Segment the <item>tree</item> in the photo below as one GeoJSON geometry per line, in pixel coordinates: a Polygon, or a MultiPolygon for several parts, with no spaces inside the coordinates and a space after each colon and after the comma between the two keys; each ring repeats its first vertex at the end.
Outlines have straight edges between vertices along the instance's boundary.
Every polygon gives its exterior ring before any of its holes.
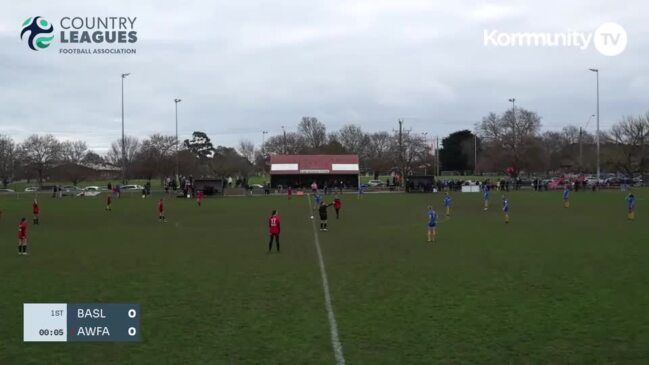
{"type": "Polygon", "coordinates": [[[483,118],[482,122],[477,125],[481,135],[487,143],[487,148],[491,148],[499,150],[499,154],[504,158],[500,164],[502,168],[513,167],[513,176],[517,176],[522,168],[531,167],[529,163],[530,159],[534,157],[531,152],[534,148],[529,148],[538,135],[541,125],[541,118],[535,113],[522,108],[516,108],[515,114],[513,110],[509,110],[501,115],[490,113],[483,118]]]}
{"type": "Polygon", "coordinates": [[[346,151],[359,155],[363,159],[366,157],[369,146],[370,138],[367,134],[363,132],[360,126],[350,124],[342,127],[335,135],[337,140],[346,151]]]}
{"type": "Polygon", "coordinates": [[[80,164],[86,155],[88,150],[86,142],[82,141],[66,141],[61,144],[61,157],[64,162],[72,163],[76,164],[80,164]]]}
{"type": "Polygon", "coordinates": [[[139,150],[140,145],[139,140],[135,137],[129,136],[125,136],[124,141],[125,161],[123,160],[122,147],[122,140],[121,138],[112,142],[111,147],[107,155],[108,161],[113,165],[125,168],[125,173],[128,177],[130,173],[130,168],[135,157],[139,150]]]}
{"type": "Polygon", "coordinates": [[[255,146],[253,142],[249,140],[245,139],[243,139],[239,141],[239,143],[237,149],[239,153],[240,154],[251,162],[251,163],[255,161],[255,146]]]}
{"type": "Polygon", "coordinates": [[[470,130],[462,130],[450,134],[450,135],[442,140],[442,144],[443,148],[439,151],[440,157],[441,169],[449,171],[466,171],[473,168],[475,136],[470,130]]]}
{"type": "Polygon", "coordinates": [[[11,138],[5,135],[0,135],[0,179],[4,188],[12,181],[14,177],[17,152],[16,144],[14,142],[11,138]]]}
{"type": "Polygon", "coordinates": [[[614,144],[608,157],[609,161],[618,169],[624,171],[627,176],[631,176],[636,173],[640,173],[649,169],[649,112],[647,114],[635,117],[633,116],[626,116],[619,122],[612,127],[609,134],[605,136],[605,140],[610,143],[614,144]]]}
{"type": "Polygon", "coordinates": [[[288,132],[284,134],[272,136],[265,141],[263,150],[269,154],[299,154],[306,153],[307,149],[304,138],[300,134],[293,132],[288,132]]]}
{"type": "Polygon", "coordinates": [[[369,145],[367,151],[367,165],[374,173],[376,175],[381,172],[388,172],[389,169],[395,166],[396,162],[395,155],[390,155],[390,151],[392,144],[392,139],[388,132],[378,132],[370,134],[369,138],[369,145]]]}
{"type": "Polygon", "coordinates": [[[61,153],[61,144],[55,137],[50,134],[42,136],[36,135],[32,135],[25,140],[21,146],[27,163],[36,173],[40,184],[42,184],[46,173],[52,167],[54,163],[60,159],[61,153]]]}
{"type": "Polygon", "coordinates": [[[175,136],[167,136],[156,133],[152,135],[147,139],[142,142],[138,153],[134,162],[137,167],[138,174],[151,179],[155,176],[162,177],[172,175],[175,169],[175,162],[173,158],[175,155],[175,150],[177,143],[175,136]]]}
{"type": "Polygon", "coordinates": [[[304,139],[306,147],[316,152],[319,148],[327,143],[327,139],[326,128],[324,124],[314,117],[303,117],[301,121],[298,125],[298,132],[302,137],[304,139]]]}
{"type": "Polygon", "coordinates": [[[87,164],[102,164],[104,163],[104,159],[98,154],[93,151],[89,150],[86,154],[82,160],[82,163],[87,164]]]}
{"type": "Polygon", "coordinates": [[[252,164],[249,160],[237,153],[235,149],[230,147],[218,146],[214,151],[214,156],[210,159],[208,164],[212,172],[217,175],[224,176],[241,176],[246,177],[252,172],[252,164]]]}
{"type": "Polygon", "coordinates": [[[184,142],[184,146],[197,158],[201,160],[205,160],[213,157],[214,155],[215,149],[209,138],[206,133],[199,131],[195,131],[192,135],[192,140],[186,139],[184,142]]]}

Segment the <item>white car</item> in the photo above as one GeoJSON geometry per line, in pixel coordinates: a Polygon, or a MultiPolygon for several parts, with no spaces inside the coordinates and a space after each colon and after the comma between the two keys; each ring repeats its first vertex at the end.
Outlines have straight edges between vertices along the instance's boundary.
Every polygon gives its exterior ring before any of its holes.
{"type": "Polygon", "coordinates": [[[134,184],[130,184],[132,185],[124,185],[120,187],[121,191],[140,191],[144,189],[144,187],[140,185],[134,184]]]}
{"type": "Polygon", "coordinates": [[[101,190],[98,186],[88,186],[82,189],[85,191],[88,192],[102,191],[101,190]]]}
{"type": "Polygon", "coordinates": [[[384,186],[384,182],[380,180],[369,180],[367,184],[370,187],[379,187],[384,186]]]}
{"type": "Polygon", "coordinates": [[[38,192],[39,190],[39,188],[37,187],[28,187],[23,190],[26,192],[38,192]]]}
{"type": "Polygon", "coordinates": [[[12,189],[0,189],[0,193],[13,193],[16,192],[12,189]]]}

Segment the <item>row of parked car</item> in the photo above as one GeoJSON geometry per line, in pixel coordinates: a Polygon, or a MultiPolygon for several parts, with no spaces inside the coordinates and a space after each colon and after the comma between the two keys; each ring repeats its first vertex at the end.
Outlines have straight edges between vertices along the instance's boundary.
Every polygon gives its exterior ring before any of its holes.
{"type": "MultiPolygon", "coordinates": [[[[93,186],[80,187],[72,185],[59,186],[62,196],[80,196],[85,195],[88,193],[99,193],[107,191],[109,190],[105,187],[93,186]]],[[[39,187],[28,187],[24,189],[24,192],[53,192],[56,186],[41,186],[39,187]]],[[[139,192],[145,188],[141,185],[131,184],[129,185],[124,185],[120,187],[120,191],[124,192],[135,191],[139,192]]],[[[0,193],[15,193],[15,190],[11,189],[0,189],[0,193]]]]}

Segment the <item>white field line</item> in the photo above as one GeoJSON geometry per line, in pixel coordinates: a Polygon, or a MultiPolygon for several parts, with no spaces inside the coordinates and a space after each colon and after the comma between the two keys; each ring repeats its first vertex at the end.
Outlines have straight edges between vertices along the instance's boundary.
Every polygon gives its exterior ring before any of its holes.
{"type": "MultiPolygon", "coordinates": [[[[339,337],[337,324],[331,298],[327,275],[325,267],[322,253],[319,241],[318,232],[315,225],[315,219],[311,220],[314,237],[314,241],[318,257],[325,301],[325,307],[328,315],[328,319],[330,327],[331,339],[333,349],[337,365],[344,365],[345,363],[343,352],[342,344],[339,337]]],[[[309,215],[313,214],[311,199],[310,195],[307,195],[307,199],[309,204],[309,215]]]]}

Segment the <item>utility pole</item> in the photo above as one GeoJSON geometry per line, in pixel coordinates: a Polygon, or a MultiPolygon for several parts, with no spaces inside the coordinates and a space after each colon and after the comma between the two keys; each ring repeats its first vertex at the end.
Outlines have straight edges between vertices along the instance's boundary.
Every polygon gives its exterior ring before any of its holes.
{"type": "Polygon", "coordinates": [[[477,133],[474,133],[474,175],[477,176],[477,137],[477,133]]]}
{"type": "Polygon", "coordinates": [[[582,131],[582,127],[580,127],[579,130],[579,162],[580,172],[583,172],[583,153],[582,140],[582,136],[583,132],[582,131]]]}
{"type": "Polygon", "coordinates": [[[440,175],[440,167],[439,148],[439,138],[437,135],[436,140],[436,176],[439,177],[440,175]]]}
{"type": "Polygon", "coordinates": [[[513,142],[512,144],[514,161],[516,166],[512,166],[515,170],[516,174],[518,174],[518,160],[517,137],[517,128],[515,103],[516,99],[515,98],[511,98],[507,100],[512,103],[513,129],[513,142]]]}

